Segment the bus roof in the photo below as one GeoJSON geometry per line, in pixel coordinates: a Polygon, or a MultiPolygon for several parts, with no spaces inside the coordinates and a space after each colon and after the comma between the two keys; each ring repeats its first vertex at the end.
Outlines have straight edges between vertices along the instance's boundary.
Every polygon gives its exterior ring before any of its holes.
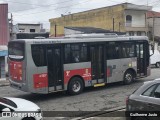
{"type": "Polygon", "coordinates": [[[96,36],[90,37],[86,36],[78,37],[80,36],[76,37],[67,37],[55,38],[39,39],[22,39],[12,40],[15,41],[24,41],[29,44],[51,44],[56,43],[54,44],[59,43],[72,43],[87,42],[97,42],[112,41],[128,41],[132,40],[130,41],[135,40],[147,40],[148,42],[148,37],[146,36],[116,36],[110,35],[112,36],[104,36],[106,37],[96,36]]]}

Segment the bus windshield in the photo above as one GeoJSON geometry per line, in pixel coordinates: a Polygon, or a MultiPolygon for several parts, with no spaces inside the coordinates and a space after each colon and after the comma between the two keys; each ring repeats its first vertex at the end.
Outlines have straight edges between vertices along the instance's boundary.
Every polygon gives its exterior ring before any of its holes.
{"type": "Polygon", "coordinates": [[[10,42],[8,46],[8,53],[9,51],[8,55],[9,53],[9,58],[16,60],[22,60],[24,57],[24,43],[10,42]]]}

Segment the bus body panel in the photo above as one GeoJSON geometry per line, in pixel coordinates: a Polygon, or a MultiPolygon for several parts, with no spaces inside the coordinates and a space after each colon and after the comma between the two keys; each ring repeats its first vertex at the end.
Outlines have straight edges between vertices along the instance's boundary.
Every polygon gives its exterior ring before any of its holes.
{"type": "Polygon", "coordinates": [[[9,75],[10,86],[17,89],[27,92],[29,91],[27,83],[25,77],[26,79],[26,72],[25,65],[25,61],[21,62],[16,62],[18,61],[14,62],[10,60],[8,61],[9,63],[9,75]],[[12,73],[12,68],[14,66],[11,65],[10,64],[14,64],[13,63],[17,65],[13,65],[16,66],[21,66],[23,67],[18,69],[17,67],[16,70],[17,68],[16,72],[14,72],[12,73]],[[12,78],[12,75],[15,76],[19,76],[18,79],[16,80],[12,78]],[[21,71],[22,68],[22,73],[20,76],[18,75],[20,74],[17,72],[21,72],[21,71]],[[22,76],[22,78],[20,81],[20,77],[21,76],[22,76]],[[13,75],[13,74],[17,74],[15,75],[13,75]]]}
{"type": "MultiPolygon", "coordinates": [[[[33,93],[48,93],[48,85],[47,70],[47,66],[37,67],[33,61],[33,59],[29,54],[25,54],[27,55],[26,72],[27,70],[26,76],[27,82],[26,80],[28,87],[29,91],[33,93]]],[[[30,49],[27,50],[27,52],[31,53],[31,46],[30,44],[26,44],[26,47],[30,49]]]]}
{"type": "MultiPolygon", "coordinates": [[[[78,63],[72,64],[74,63],[70,64],[64,64],[64,83],[66,87],[67,85],[68,87],[68,84],[72,77],[76,76],[80,76],[84,81],[86,87],[89,86],[93,85],[92,84],[91,77],[91,62],[84,62],[82,63],[78,63]]],[[[65,91],[66,90],[68,89],[65,87],[65,91]]]]}
{"type": "Polygon", "coordinates": [[[14,61],[9,61],[10,72],[10,76],[12,80],[14,80],[18,82],[22,82],[22,71],[23,65],[22,67],[22,62],[14,61]]]}
{"type": "Polygon", "coordinates": [[[123,59],[117,59],[111,60],[107,60],[107,71],[109,71],[108,74],[107,79],[107,83],[111,83],[116,82],[123,81],[124,74],[126,71],[126,70],[131,68],[132,69],[136,72],[137,68],[137,65],[136,58],[125,58],[123,59]]]}

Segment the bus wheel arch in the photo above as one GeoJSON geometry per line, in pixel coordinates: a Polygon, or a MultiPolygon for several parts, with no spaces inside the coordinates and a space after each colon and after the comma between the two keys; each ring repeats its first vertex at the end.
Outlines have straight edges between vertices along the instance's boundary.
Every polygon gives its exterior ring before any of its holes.
{"type": "Polygon", "coordinates": [[[71,95],[76,95],[80,94],[83,90],[85,86],[84,80],[81,76],[77,75],[72,77],[71,78],[69,81],[67,88],[68,93],[71,95]]]}
{"type": "Polygon", "coordinates": [[[134,69],[130,68],[126,70],[124,74],[123,80],[123,84],[127,85],[128,84],[132,83],[136,76],[136,71],[134,69]]]}

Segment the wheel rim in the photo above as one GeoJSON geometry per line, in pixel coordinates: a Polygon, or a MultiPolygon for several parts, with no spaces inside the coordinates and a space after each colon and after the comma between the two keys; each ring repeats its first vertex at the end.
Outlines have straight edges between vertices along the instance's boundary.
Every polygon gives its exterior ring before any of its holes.
{"type": "Polygon", "coordinates": [[[127,73],[125,77],[125,78],[128,82],[132,81],[132,75],[128,73],[127,73]]]}
{"type": "Polygon", "coordinates": [[[157,63],[157,67],[160,67],[160,63],[157,63]]]}
{"type": "Polygon", "coordinates": [[[81,86],[80,82],[79,81],[75,81],[73,85],[72,89],[74,92],[78,92],[80,90],[81,86]]]}

